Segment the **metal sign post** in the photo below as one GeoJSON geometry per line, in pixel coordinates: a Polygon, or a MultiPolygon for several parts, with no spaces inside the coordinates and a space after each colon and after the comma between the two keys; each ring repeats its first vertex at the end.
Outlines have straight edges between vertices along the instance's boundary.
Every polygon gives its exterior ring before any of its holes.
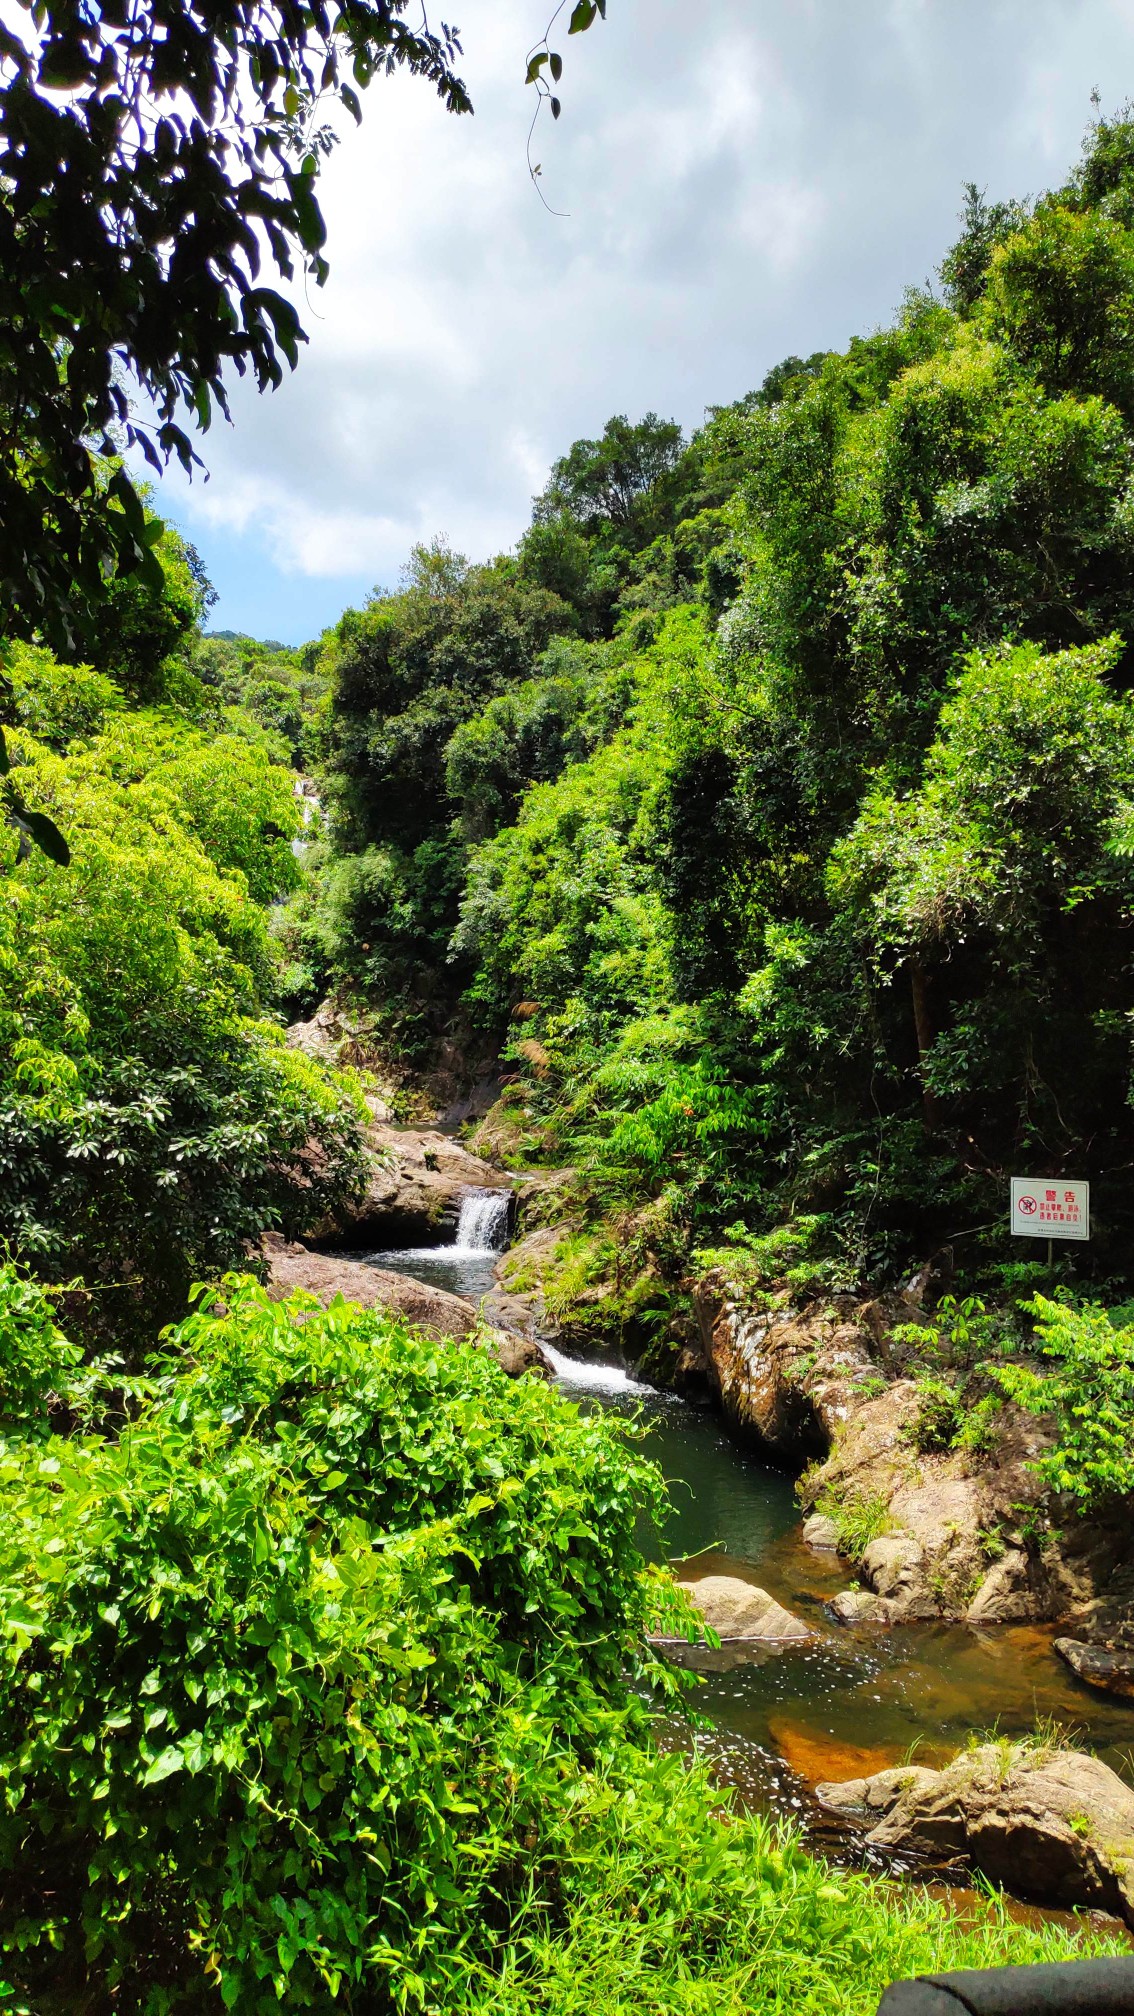
{"type": "Polygon", "coordinates": [[[1048,1247],[1048,1267],[1053,1265],[1053,1245],[1055,1240],[1090,1241],[1089,1183],[1082,1180],[1012,1177],[1010,1231],[1015,1236],[1046,1239],[1048,1247]]]}

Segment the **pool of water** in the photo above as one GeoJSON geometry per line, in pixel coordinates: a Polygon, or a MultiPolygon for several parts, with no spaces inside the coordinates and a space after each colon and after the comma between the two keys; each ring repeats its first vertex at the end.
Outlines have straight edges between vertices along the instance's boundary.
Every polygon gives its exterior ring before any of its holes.
{"type": "Polygon", "coordinates": [[[366,1264],[404,1274],[477,1303],[494,1288],[495,1269],[507,1240],[511,1195],[507,1190],[469,1190],[462,1199],[453,1243],[428,1247],[374,1251],[351,1256],[366,1264]]]}
{"type": "Polygon", "coordinates": [[[477,1303],[492,1290],[498,1254],[453,1246],[369,1252],[350,1256],[372,1266],[404,1274],[477,1303]]]}
{"type": "Polygon", "coordinates": [[[789,1814],[830,1851],[840,1853],[839,1831],[813,1800],[815,1784],[869,1773],[910,1759],[936,1766],[956,1752],[974,1730],[1019,1736],[1052,1718],[1134,1783],[1134,1708],[1085,1688],[1052,1652],[1052,1628],[918,1624],[886,1630],[847,1630],[830,1621],[823,1606],[854,1577],[848,1563],[803,1545],[792,1480],[752,1456],[718,1417],[637,1384],[615,1368],[586,1366],[552,1353],[561,1390],[580,1405],[636,1414],[647,1427],[647,1446],[668,1480],[674,1513],[661,1545],[700,1573],[731,1573],[765,1588],[814,1629],[814,1639],[799,1647],[727,1644],[718,1649],[682,1648],[674,1654],[700,1677],[695,1706],[711,1725],[693,1738],[674,1728],[669,1740],[696,1746],[748,1804],[789,1814]]]}

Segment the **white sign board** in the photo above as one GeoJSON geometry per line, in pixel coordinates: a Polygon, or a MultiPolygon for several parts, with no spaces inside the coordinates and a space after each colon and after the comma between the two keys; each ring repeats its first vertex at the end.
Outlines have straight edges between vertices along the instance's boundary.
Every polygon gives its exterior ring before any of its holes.
{"type": "Polygon", "coordinates": [[[1063,1179],[1012,1177],[1011,1182],[1011,1233],[1016,1236],[1083,1241],[1089,1240],[1089,1182],[1063,1179]]]}

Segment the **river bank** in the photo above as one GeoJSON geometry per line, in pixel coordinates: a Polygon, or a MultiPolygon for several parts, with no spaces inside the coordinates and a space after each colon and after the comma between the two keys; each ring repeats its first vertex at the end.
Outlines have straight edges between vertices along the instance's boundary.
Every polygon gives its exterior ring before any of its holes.
{"type": "MultiPolygon", "coordinates": [[[[872,1587],[871,1547],[894,1536],[882,1529],[853,1558],[837,1520],[803,1521],[806,1504],[835,1505],[828,1485],[839,1469],[886,1514],[877,1479],[925,1493],[936,1514],[944,1554],[977,1551],[982,1581],[1012,1596],[1013,1581],[985,1558],[987,1480],[975,1458],[919,1457],[912,1483],[906,1420],[912,1391],[886,1340],[918,1311],[907,1299],[797,1311],[747,1309],[718,1274],[700,1284],[696,1300],[701,1344],[682,1366],[683,1391],[663,1390],[622,1363],[578,1357],[543,1311],[540,1264],[563,1234],[556,1172],[514,1175],[468,1153],[444,1131],[381,1121],[373,1128],[374,1174],[356,1221],[332,1229],[326,1256],[340,1290],[403,1305],[406,1291],[438,1298],[430,1327],[444,1329],[450,1304],[464,1311],[462,1333],[479,1316],[529,1352],[507,1368],[548,1370],[575,1403],[636,1418],[669,1486],[673,1510],[666,1532],[644,1537],[647,1551],[698,1576],[721,1575],[761,1589],[808,1627],[802,1642],[774,1646],[760,1642],[672,1648],[672,1655],[696,1671],[702,1725],[694,1735],[674,1723],[664,1740],[696,1750],[751,1811],[790,1820],[816,1849],[845,1864],[925,1874],[925,1857],[870,1849],[855,1816],[817,1797],[817,1786],[869,1778],[898,1766],[942,1767],[980,1731],[1023,1740],[1040,1724],[1063,1729],[1124,1779],[1130,1781],[1134,1714],[1127,1702],[1088,1686],[1054,1652],[1067,1615],[1035,1615],[1034,1591],[1054,1586],[1049,1567],[1026,1603],[952,1602],[940,1572],[932,1602],[887,1603],[872,1587]],[[812,1466],[800,1495],[798,1473],[809,1456],[812,1466]]],[[[1032,1483],[1024,1468],[1037,1443],[1016,1450],[1017,1471],[999,1487],[1020,1512],[1032,1483]]]]}

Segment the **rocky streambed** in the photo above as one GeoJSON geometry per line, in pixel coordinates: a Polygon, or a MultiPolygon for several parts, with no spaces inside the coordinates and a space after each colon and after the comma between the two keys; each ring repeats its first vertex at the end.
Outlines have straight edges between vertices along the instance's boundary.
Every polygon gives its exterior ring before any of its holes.
{"type": "Polygon", "coordinates": [[[400,1128],[384,1115],[373,1121],[373,1178],[356,1215],[316,1229],[305,1244],[268,1243],[272,1284],[395,1307],[434,1336],[462,1336],[486,1319],[507,1371],[555,1378],[580,1405],[638,1412],[672,1491],[672,1528],[652,1542],[701,1593],[726,1588],[744,1628],[721,1630],[721,1647],[671,1648],[698,1671],[704,1731],[669,1730],[669,1741],[695,1744],[745,1802],[787,1815],[835,1857],[898,1869],[976,1868],[1045,1899],[1130,1913],[1121,1845],[1134,1725],[1121,1632],[1129,1609],[1129,1536],[1096,1530],[1056,1539],[1036,1521],[1033,1460],[1044,1433],[1029,1416],[1008,1419],[991,1469],[954,1450],[912,1460],[909,1430],[917,1395],[889,1354],[888,1333],[911,1314],[903,1301],[831,1304],[800,1312],[754,1310],[712,1276],[697,1291],[698,1337],[678,1368],[684,1393],[655,1391],[618,1364],[583,1363],[543,1341],[538,1286],[509,1294],[499,1265],[521,1201],[550,1224],[525,1239],[528,1255],[555,1240],[555,1176],[513,1179],[435,1128],[400,1128]],[[1090,1837],[1074,1803],[1055,1808],[1020,1761],[1004,1771],[1005,1747],[1027,1742],[1040,1722],[1079,1731],[1108,1784],[1108,1839],[1090,1837]],[[975,1730],[996,1731],[1004,1790],[1000,1832],[1039,1830],[1051,1852],[1029,1847],[1014,1884],[999,1849],[980,1859],[992,1823],[940,1822],[959,1781],[948,1773],[975,1730]],[[827,1512],[802,1522],[794,1478],[805,1462],[809,1502],[870,1504],[880,1525],[852,1563],[827,1512]],[[934,1779],[936,1832],[907,1791],[926,1793],[934,1779]],[[460,1233],[476,1220],[479,1246],[460,1233]],[[1017,1792],[1021,1819],[1004,1818],[1017,1792]],[[892,1775],[914,1771],[909,1788],[892,1775]]]}

